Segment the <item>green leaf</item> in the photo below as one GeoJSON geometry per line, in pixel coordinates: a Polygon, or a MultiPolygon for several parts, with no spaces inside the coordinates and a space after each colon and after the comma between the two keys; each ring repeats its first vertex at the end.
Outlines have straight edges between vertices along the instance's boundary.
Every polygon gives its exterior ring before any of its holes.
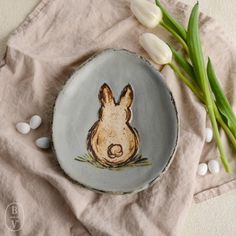
{"type": "Polygon", "coordinates": [[[198,21],[199,13],[198,8],[199,10],[198,2],[194,7],[190,16],[188,27],[187,38],[187,43],[189,47],[189,50],[190,58],[192,62],[196,78],[199,80],[199,84],[202,89],[205,90],[205,94],[207,91],[208,83],[207,74],[205,68],[205,66],[203,54],[200,40],[199,31],[198,21]]]}
{"type": "Polygon", "coordinates": [[[236,117],[228,100],[224,93],[218,80],[217,79],[216,74],[215,72],[212,64],[210,58],[208,58],[207,70],[209,82],[210,82],[211,88],[214,94],[216,102],[216,104],[220,112],[223,116],[224,117],[227,124],[236,139],[236,117]]]}
{"type": "Polygon", "coordinates": [[[196,78],[199,79],[199,85],[203,93],[205,100],[206,107],[207,109],[212,126],[215,140],[217,144],[218,149],[220,153],[221,160],[223,164],[226,171],[230,173],[230,167],[226,157],[225,151],[223,146],[219,132],[217,123],[214,111],[214,102],[212,98],[212,94],[210,88],[206,69],[200,40],[199,27],[199,6],[197,2],[192,10],[189,21],[188,25],[187,38],[187,44],[189,48],[189,54],[194,70],[196,78]]]}
{"type": "Polygon", "coordinates": [[[182,68],[192,79],[195,79],[194,71],[192,66],[184,57],[181,53],[176,51],[173,47],[170,46],[170,48],[173,54],[173,56],[175,60],[182,68]]]}
{"type": "Polygon", "coordinates": [[[186,32],[185,28],[172,17],[162,4],[161,4],[159,0],[155,0],[156,4],[161,10],[163,14],[163,22],[179,34],[184,41],[186,41],[186,32]]]}

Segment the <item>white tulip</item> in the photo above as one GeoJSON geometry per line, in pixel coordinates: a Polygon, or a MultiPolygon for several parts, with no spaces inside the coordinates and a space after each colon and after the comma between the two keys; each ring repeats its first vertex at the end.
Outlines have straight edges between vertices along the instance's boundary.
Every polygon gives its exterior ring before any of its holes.
{"type": "Polygon", "coordinates": [[[157,26],[160,22],[162,19],[162,12],[160,8],[156,5],[146,0],[131,0],[131,4],[130,6],[131,10],[139,22],[148,28],[153,28],[157,26]]]}
{"type": "Polygon", "coordinates": [[[172,52],[168,45],[163,41],[160,39],[155,35],[151,33],[145,33],[140,36],[139,41],[140,45],[144,48],[154,62],[161,65],[167,64],[171,63],[172,59],[172,52]]]}

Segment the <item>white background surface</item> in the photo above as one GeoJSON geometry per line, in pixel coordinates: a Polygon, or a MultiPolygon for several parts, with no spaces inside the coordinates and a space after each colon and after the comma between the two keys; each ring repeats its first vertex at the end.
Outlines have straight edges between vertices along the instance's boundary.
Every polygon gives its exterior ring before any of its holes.
{"type": "MultiPolygon", "coordinates": [[[[236,190],[235,190],[215,198],[199,204],[193,204],[191,208],[183,229],[182,236],[236,236],[236,190]]],[[[34,7],[40,0],[0,0],[0,59],[4,54],[6,41],[9,36],[10,32],[14,29],[23,21],[25,17],[34,7]]],[[[205,13],[217,19],[218,23],[224,27],[228,34],[235,43],[236,39],[236,5],[235,0],[199,0],[201,10],[205,13]]],[[[184,2],[192,5],[197,1],[191,0],[181,0],[184,2]]]]}

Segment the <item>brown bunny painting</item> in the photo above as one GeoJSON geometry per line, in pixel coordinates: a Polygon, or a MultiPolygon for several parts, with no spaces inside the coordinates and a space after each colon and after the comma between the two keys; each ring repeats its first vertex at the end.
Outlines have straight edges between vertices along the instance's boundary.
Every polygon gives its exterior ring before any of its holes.
{"type": "Polygon", "coordinates": [[[137,154],[139,147],[139,139],[137,131],[129,124],[132,114],[131,108],[133,100],[134,94],[132,87],[129,85],[126,86],[121,93],[119,101],[115,102],[112,92],[111,88],[107,84],[103,84],[100,89],[99,98],[101,105],[99,112],[99,119],[92,127],[89,131],[88,138],[88,150],[99,163],[105,166],[112,166],[112,167],[124,165],[137,154]]]}

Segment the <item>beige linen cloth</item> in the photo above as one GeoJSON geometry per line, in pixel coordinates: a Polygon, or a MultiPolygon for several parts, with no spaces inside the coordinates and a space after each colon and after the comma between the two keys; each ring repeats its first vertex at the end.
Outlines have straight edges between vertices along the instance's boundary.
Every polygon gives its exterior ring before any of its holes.
{"type": "MultiPolygon", "coordinates": [[[[217,153],[214,143],[205,145],[205,127],[209,125],[204,108],[180,81],[176,78],[168,67],[164,68],[163,72],[166,78],[166,82],[174,95],[179,113],[180,123],[180,137],[176,155],[168,171],[151,187],[137,194],[123,195],[98,194],[84,188],[68,179],[58,165],[53,151],[41,151],[35,146],[34,142],[37,137],[50,135],[53,104],[58,93],[67,79],[77,66],[94,53],[106,48],[125,48],[149,58],[138,44],[138,35],[147,30],[138,23],[131,13],[128,0],[43,0],[8,40],[8,48],[0,69],[0,235],[11,235],[15,234],[6,228],[4,216],[6,207],[13,202],[21,203],[24,211],[24,220],[22,229],[18,235],[52,235],[139,236],[178,235],[187,212],[193,200],[198,202],[217,195],[236,187],[235,175],[226,174],[222,167],[220,174],[201,177],[196,176],[196,170],[199,162],[217,158],[217,153]],[[25,136],[18,133],[15,129],[16,122],[26,120],[34,114],[38,114],[42,116],[44,122],[41,128],[25,136]]],[[[201,30],[205,53],[211,57],[223,86],[235,109],[236,103],[236,86],[235,82],[236,70],[235,47],[211,18],[201,15],[201,30]]],[[[189,14],[189,9],[184,5],[175,1],[165,0],[166,7],[185,25],[189,14]]],[[[235,155],[228,146],[232,170],[236,173],[235,155]]],[[[161,37],[169,37],[163,30],[159,29],[154,31],[161,37]]]]}

